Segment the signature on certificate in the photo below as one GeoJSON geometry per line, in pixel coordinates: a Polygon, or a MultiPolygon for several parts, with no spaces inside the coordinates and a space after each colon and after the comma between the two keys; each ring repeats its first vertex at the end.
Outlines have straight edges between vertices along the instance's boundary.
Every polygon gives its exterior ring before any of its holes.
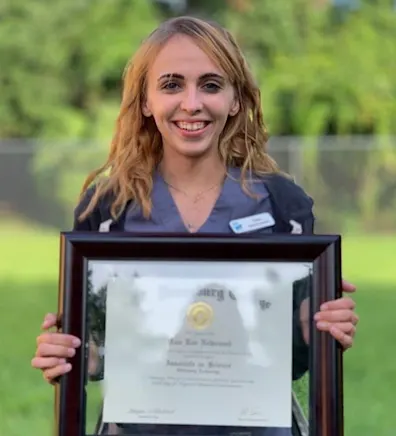
{"type": "Polygon", "coordinates": [[[242,408],[240,412],[239,418],[245,420],[266,420],[264,412],[260,407],[253,407],[255,406],[251,407],[242,408]]]}

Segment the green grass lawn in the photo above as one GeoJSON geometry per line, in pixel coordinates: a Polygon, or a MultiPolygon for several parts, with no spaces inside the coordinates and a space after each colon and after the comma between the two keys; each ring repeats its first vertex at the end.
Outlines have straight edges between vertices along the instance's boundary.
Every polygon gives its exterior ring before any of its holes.
{"type": "MultiPolygon", "coordinates": [[[[26,434],[45,436],[53,433],[53,389],[42,380],[41,373],[30,368],[30,362],[35,350],[35,338],[39,332],[43,316],[48,311],[55,311],[57,302],[58,244],[58,235],[16,225],[11,226],[0,223],[1,250],[0,255],[0,329],[2,333],[0,352],[0,435],[17,436],[26,434]]],[[[354,349],[345,354],[345,406],[346,436],[360,436],[365,435],[392,436],[396,435],[396,415],[393,408],[396,382],[395,320],[394,311],[396,304],[396,284],[395,257],[396,236],[381,237],[357,237],[345,238],[343,245],[344,277],[358,286],[356,297],[358,312],[361,319],[354,349]]]]}

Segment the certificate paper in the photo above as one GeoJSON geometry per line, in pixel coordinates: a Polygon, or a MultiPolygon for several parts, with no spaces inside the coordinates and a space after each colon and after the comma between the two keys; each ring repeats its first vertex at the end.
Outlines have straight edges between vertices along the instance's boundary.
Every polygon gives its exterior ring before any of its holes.
{"type": "Polygon", "coordinates": [[[114,264],[114,273],[107,286],[106,328],[105,333],[104,401],[103,422],[196,425],[219,425],[261,427],[291,427],[292,361],[292,316],[293,282],[308,272],[303,264],[224,262],[162,262],[133,261],[114,264]]]}

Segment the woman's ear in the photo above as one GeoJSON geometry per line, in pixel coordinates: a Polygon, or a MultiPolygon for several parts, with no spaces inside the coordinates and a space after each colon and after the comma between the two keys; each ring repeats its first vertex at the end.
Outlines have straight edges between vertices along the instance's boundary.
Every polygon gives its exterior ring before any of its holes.
{"type": "Polygon", "coordinates": [[[147,102],[144,102],[142,106],[142,112],[145,117],[151,117],[152,115],[152,114],[148,106],[147,102]]]}
{"type": "Polygon", "coordinates": [[[235,99],[231,107],[229,114],[231,116],[236,116],[240,109],[240,105],[238,100],[236,99],[235,99]]]}

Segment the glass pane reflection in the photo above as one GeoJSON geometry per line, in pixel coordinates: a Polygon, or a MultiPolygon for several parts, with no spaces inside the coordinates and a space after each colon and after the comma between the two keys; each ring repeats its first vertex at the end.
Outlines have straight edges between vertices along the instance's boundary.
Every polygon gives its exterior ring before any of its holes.
{"type": "MultiPolygon", "coordinates": [[[[262,360],[260,344],[266,344],[273,353],[281,352],[282,346],[277,347],[273,341],[277,339],[273,332],[277,319],[261,320],[262,324],[255,322],[268,305],[276,301],[276,294],[287,289],[294,293],[296,303],[296,283],[300,284],[297,291],[299,301],[307,295],[309,290],[309,276],[311,265],[300,263],[279,264],[261,263],[254,264],[236,263],[224,265],[212,263],[200,263],[199,268],[195,265],[175,265],[134,261],[110,262],[95,262],[89,263],[88,304],[88,330],[90,338],[90,361],[88,366],[90,377],[87,385],[86,434],[143,434],[137,426],[110,424],[103,424],[102,411],[105,394],[107,400],[109,392],[106,388],[104,350],[120,350],[130,346],[133,331],[145,332],[139,347],[150,342],[146,349],[157,350],[163,349],[163,344],[168,343],[170,336],[175,336],[175,326],[180,319],[176,307],[190,306],[188,291],[181,299],[181,291],[173,291],[172,286],[178,289],[178,281],[187,289],[192,280],[218,286],[226,284],[225,288],[238,294],[238,309],[233,316],[234,323],[227,326],[227,330],[232,330],[233,341],[237,335],[236,318],[244,327],[238,331],[246,336],[245,343],[249,345],[250,355],[262,360]],[[114,325],[114,314],[124,324],[116,337],[109,338],[106,345],[106,307],[114,325]],[[164,324],[164,313],[154,311],[160,297],[168,299],[167,306],[169,320],[174,320],[164,324]],[[243,292],[237,287],[244,284],[248,290],[244,295],[250,295],[242,305],[243,292]],[[252,310],[252,300],[254,294],[257,299],[256,314],[252,310]],[[151,318],[143,313],[142,308],[151,313],[151,318]],[[106,304],[113,304],[112,308],[106,304]]],[[[294,380],[289,388],[294,391],[293,408],[293,432],[286,427],[281,429],[272,427],[263,432],[255,431],[254,434],[269,436],[284,436],[305,434],[296,429],[296,420],[303,428],[308,415],[308,376],[306,372],[299,380],[294,380]]],[[[176,434],[170,426],[158,428],[153,426],[149,434],[176,434]]],[[[296,313],[293,318],[290,306],[291,327],[297,321],[296,313]]],[[[209,434],[201,429],[191,432],[195,434],[209,434]]],[[[223,431],[217,433],[212,427],[210,434],[228,434],[223,431]]],[[[122,395],[123,385],[119,385],[117,395],[122,395]]],[[[123,379],[126,386],[130,381],[132,375],[123,379]]],[[[120,362],[119,372],[126,371],[120,362]]],[[[181,434],[189,434],[185,429],[177,432],[181,434]]],[[[227,317],[223,314],[223,324],[227,322],[227,317]]],[[[114,366],[114,358],[108,365],[114,366]]],[[[206,296],[201,293],[199,300],[206,296]]],[[[240,432],[244,429],[233,428],[240,432]]],[[[133,352],[127,356],[130,360],[133,352]]],[[[143,432],[147,435],[147,427],[143,432]]],[[[182,334],[187,333],[182,328],[182,334]]],[[[215,414],[221,414],[219,410],[215,414]]]]}

